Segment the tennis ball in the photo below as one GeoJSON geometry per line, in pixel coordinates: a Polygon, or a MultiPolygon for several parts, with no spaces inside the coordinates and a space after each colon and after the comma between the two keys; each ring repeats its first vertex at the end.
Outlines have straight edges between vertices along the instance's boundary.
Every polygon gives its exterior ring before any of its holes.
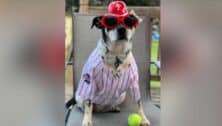
{"type": "Polygon", "coordinates": [[[142,121],[142,120],[141,116],[135,113],[131,114],[128,116],[128,125],[131,126],[140,126],[142,121]]]}

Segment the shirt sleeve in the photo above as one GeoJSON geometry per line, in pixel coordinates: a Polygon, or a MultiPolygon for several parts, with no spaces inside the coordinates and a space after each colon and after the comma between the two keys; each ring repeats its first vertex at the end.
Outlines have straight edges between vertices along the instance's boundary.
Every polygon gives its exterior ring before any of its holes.
{"type": "Polygon", "coordinates": [[[95,83],[93,79],[93,73],[94,75],[93,69],[90,69],[84,68],[81,75],[80,81],[79,81],[77,93],[78,93],[77,95],[81,97],[84,101],[86,100],[90,100],[92,101],[94,97],[95,91],[95,83]]]}
{"type": "Polygon", "coordinates": [[[136,69],[132,69],[134,70],[131,70],[131,76],[129,88],[129,93],[132,99],[136,101],[137,103],[141,98],[141,97],[139,85],[139,78],[138,73],[136,69]]]}

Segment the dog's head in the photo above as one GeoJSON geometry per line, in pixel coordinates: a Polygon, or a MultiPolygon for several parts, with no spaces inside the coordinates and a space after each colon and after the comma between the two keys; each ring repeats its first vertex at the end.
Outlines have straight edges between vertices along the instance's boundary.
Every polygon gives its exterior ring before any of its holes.
{"type": "Polygon", "coordinates": [[[105,43],[109,42],[115,44],[113,43],[124,42],[131,42],[131,40],[134,34],[135,30],[138,25],[142,20],[134,11],[132,11],[127,14],[127,15],[119,17],[111,15],[109,15],[97,16],[93,18],[91,28],[95,27],[101,30],[102,34],[102,37],[105,43]]]}
{"type": "Polygon", "coordinates": [[[96,28],[101,29],[103,42],[101,50],[101,54],[104,61],[109,67],[113,69],[113,74],[118,77],[121,73],[131,61],[131,58],[129,54],[131,54],[132,48],[132,41],[131,41],[134,34],[136,28],[142,20],[139,16],[136,15],[134,11],[130,11],[127,15],[119,17],[111,16],[113,15],[98,16],[93,18],[92,23],[92,29],[95,25],[96,28]],[[123,64],[125,65],[120,65],[123,64]]]}

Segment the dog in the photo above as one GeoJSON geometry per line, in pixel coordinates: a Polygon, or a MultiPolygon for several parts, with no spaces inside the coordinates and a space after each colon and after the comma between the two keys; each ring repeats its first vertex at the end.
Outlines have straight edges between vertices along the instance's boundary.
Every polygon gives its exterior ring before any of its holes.
{"type": "Polygon", "coordinates": [[[137,104],[138,108],[137,107],[138,112],[142,118],[142,126],[149,126],[150,122],[145,115],[144,111],[142,106],[138,80],[138,72],[136,63],[132,53],[132,38],[135,32],[136,27],[143,20],[133,11],[126,13],[128,14],[120,17],[107,15],[97,16],[93,18],[91,28],[95,27],[101,31],[101,37],[98,42],[97,46],[91,54],[83,68],[81,78],[75,95],[75,99],[77,103],[77,105],[84,113],[82,124],[82,126],[92,126],[92,115],[94,111],[99,112],[120,111],[119,105],[124,101],[128,90],[132,98],[137,104]]]}

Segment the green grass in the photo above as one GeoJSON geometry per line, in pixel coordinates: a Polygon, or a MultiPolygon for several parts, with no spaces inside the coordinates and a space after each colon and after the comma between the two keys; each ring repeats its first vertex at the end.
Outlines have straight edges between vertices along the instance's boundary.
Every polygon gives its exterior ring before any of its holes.
{"type": "MultiPolygon", "coordinates": [[[[151,61],[157,61],[158,60],[158,56],[159,42],[155,42],[155,41],[151,43],[151,61]]],[[[151,64],[150,67],[150,71],[152,75],[156,75],[158,71],[157,72],[157,67],[153,64],[151,64]]]]}
{"type": "Polygon", "coordinates": [[[151,43],[151,61],[157,61],[158,59],[158,52],[159,46],[159,42],[155,42],[155,41],[151,43]]]}
{"type": "Polygon", "coordinates": [[[151,75],[157,75],[158,71],[157,67],[153,64],[150,64],[150,71],[151,75]]]}
{"type": "MultiPolygon", "coordinates": [[[[158,54],[159,46],[159,42],[155,42],[155,41],[151,43],[151,61],[157,61],[158,59],[158,54]]],[[[150,71],[151,75],[157,75],[158,73],[157,68],[154,64],[150,64],[150,71]]],[[[152,81],[151,79],[150,83],[150,87],[153,88],[160,88],[160,81],[152,81]]]]}
{"type": "Polygon", "coordinates": [[[150,83],[150,87],[153,88],[160,88],[160,81],[151,81],[150,83]]]}

